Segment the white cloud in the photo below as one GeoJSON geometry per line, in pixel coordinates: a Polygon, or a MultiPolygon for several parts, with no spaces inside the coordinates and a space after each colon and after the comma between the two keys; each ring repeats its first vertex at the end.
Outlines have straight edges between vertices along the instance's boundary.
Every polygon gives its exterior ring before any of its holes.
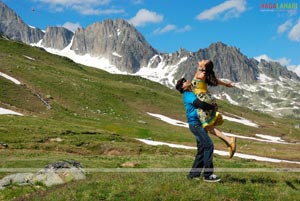
{"type": "Polygon", "coordinates": [[[265,54],[261,55],[253,58],[260,62],[261,59],[268,61],[273,61],[268,55],[265,54]]]}
{"type": "Polygon", "coordinates": [[[297,65],[289,65],[291,66],[287,66],[287,70],[288,69],[294,72],[300,77],[300,65],[295,66],[297,65]]]}
{"type": "Polygon", "coordinates": [[[143,0],[132,0],[133,4],[142,4],[143,2],[143,0]]]}
{"type": "Polygon", "coordinates": [[[48,3],[46,4],[57,5],[67,6],[78,5],[92,5],[96,6],[103,5],[107,5],[112,1],[110,0],[36,0],[37,2],[48,3]]]}
{"type": "Polygon", "coordinates": [[[105,10],[99,9],[95,9],[90,7],[74,6],[73,5],[73,9],[76,10],[80,13],[84,15],[104,15],[117,14],[124,13],[126,12],[122,9],[103,9],[105,10]]]}
{"type": "Polygon", "coordinates": [[[127,21],[135,26],[144,26],[148,23],[158,23],[162,21],[163,19],[163,15],[160,15],[154,12],[150,11],[146,9],[140,9],[134,17],[127,21]]]}
{"type": "Polygon", "coordinates": [[[184,27],[176,30],[176,32],[186,32],[191,30],[192,29],[190,25],[187,25],[184,27]]]}
{"type": "Polygon", "coordinates": [[[289,39],[293,41],[300,41],[300,17],[298,21],[296,24],[297,25],[294,25],[288,35],[289,39]]]}
{"type": "Polygon", "coordinates": [[[178,33],[181,33],[186,32],[191,30],[191,26],[189,25],[187,25],[182,28],[177,28],[177,26],[172,24],[168,24],[170,25],[167,25],[163,28],[159,28],[155,30],[154,30],[153,34],[157,35],[162,34],[169,32],[174,31],[178,33]]]}
{"type": "Polygon", "coordinates": [[[153,32],[155,35],[162,34],[172,31],[176,29],[176,26],[171,24],[167,25],[163,28],[159,28],[157,29],[153,32]]]}
{"type": "Polygon", "coordinates": [[[290,65],[291,60],[287,58],[283,57],[284,58],[279,58],[275,60],[275,61],[280,63],[282,66],[286,66],[290,65]]]}
{"type": "Polygon", "coordinates": [[[199,20],[213,20],[221,16],[222,14],[222,19],[227,19],[235,17],[237,17],[242,13],[246,11],[246,1],[244,0],[228,0],[223,3],[216,6],[210,9],[206,10],[199,14],[198,14],[196,18],[199,20]]]}
{"type": "Polygon", "coordinates": [[[67,22],[63,24],[63,28],[64,27],[72,31],[73,32],[74,32],[78,29],[77,28],[81,27],[79,23],[78,22],[74,23],[70,22],[67,22]]]}
{"type": "Polygon", "coordinates": [[[52,10],[56,12],[62,12],[66,9],[71,9],[76,11],[83,15],[104,15],[115,14],[124,13],[126,12],[122,9],[115,9],[103,8],[104,6],[108,7],[111,2],[111,0],[35,0],[38,2],[44,3],[49,5],[51,9],[52,10]]]}
{"type": "Polygon", "coordinates": [[[64,10],[65,9],[61,6],[52,6],[54,5],[50,6],[52,12],[63,12],[64,10]]]}
{"type": "Polygon", "coordinates": [[[253,58],[256,59],[258,61],[262,60],[261,59],[265,60],[269,62],[271,61],[273,62],[277,62],[281,64],[282,66],[286,66],[290,65],[291,60],[287,58],[283,57],[284,58],[273,59],[268,56],[269,55],[264,54],[256,57],[253,58]]]}
{"type": "Polygon", "coordinates": [[[277,33],[281,33],[280,34],[285,32],[286,30],[290,29],[290,28],[292,25],[292,20],[290,19],[288,20],[284,23],[278,26],[277,33]]]}

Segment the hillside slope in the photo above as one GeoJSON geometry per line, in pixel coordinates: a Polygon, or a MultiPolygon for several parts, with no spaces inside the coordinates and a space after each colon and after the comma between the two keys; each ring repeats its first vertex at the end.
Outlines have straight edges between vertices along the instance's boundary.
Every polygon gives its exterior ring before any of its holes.
{"type": "MultiPolygon", "coordinates": [[[[149,198],[172,200],[179,197],[188,200],[194,199],[185,190],[195,191],[197,196],[211,199],[199,191],[199,185],[193,185],[185,178],[186,168],[190,168],[195,151],[174,149],[165,146],[153,147],[141,143],[133,138],[151,139],[159,141],[195,146],[194,138],[187,128],[171,125],[152,116],[147,113],[161,114],[177,120],[185,121],[185,114],[180,93],[159,84],[136,76],[116,75],[97,69],[77,64],[66,58],[49,54],[42,49],[0,38],[0,71],[20,81],[20,86],[0,76],[0,108],[10,109],[23,114],[25,116],[0,115],[0,143],[5,143],[8,147],[0,150],[0,179],[19,168],[41,168],[54,161],[69,159],[79,161],[86,167],[97,171],[89,174],[86,181],[72,183],[61,186],[48,188],[43,186],[31,187],[21,187],[11,186],[1,191],[0,200],[41,200],[58,200],[56,198],[88,200],[99,198],[115,200],[142,199],[146,193],[149,198]],[[125,162],[131,162],[137,168],[162,169],[179,168],[181,172],[152,173],[146,172],[133,173],[125,167],[126,174],[118,172],[101,172],[104,167],[112,171],[119,171],[125,162]],[[168,194],[175,184],[178,191],[174,194],[168,194]],[[165,186],[162,190],[161,185],[165,186]]],[[[220,110],[226,116],[238,119],[246,118],[260,126],[254,127],[227,120],[219,129],[239,135],[237,153],[248,154],[286,160],[299,161],[300,146],[296,142],[300,142],[299,129],[294,126],[300,123],[294,120],[276,118],[241,107],[218,101],[220,110]],[[256,134],[263,134],[282,138],[287,144],[248,140],[256,134]]],[[[223,198],[266,200],[271,191],[274,199],[285,197],[278,192],[288,192],[288,199],[294,200],[298,193],[289,186],[299,187],[299,181],[293,172],[287,176],[283,173],[269,176],[259,173],[221,173],[225,182],[236,187],[234,192],[221,183],[217,188],[223,198]]],[[[241,169],[246,168],[296,168],[299,164],[262,162],[234,157],[231,161],[225,156],[215,156],[215,166],[241,169]]],[[[219,139],[212,137],[217,150],[228,150],[219,139]]],[[[206,188],[214,192],[215,186],[205,186],[206,188]]]]}
{"type": "MultiPolygon", "coordinates": [[[[116,132],[125,132],[127,136],[156,137],[173,141],[185,141],[188,135],[181,135],[180,132],[189,133],[186,129],[172,127],[156,120],[147,114],[147,112],[162,114],[185,122],[185,115],[180,93],[162,85],[137,76],[119,75],[110,74],[101,70],[77,64],[66,58],[49,54],[41,49],[0,38],[1,57],[0,72],[5,73],[19,80],[22,84],[16,85],[0,76],[1,88],[0,106],[5,108],[14,110],[28,116],[36,116],[42,119],[49,119],[84,125],[88,122],[90,126],[116,132]],[[41,99],[48,102],[52,109],[47,107],[41,99]],[[140,134],[139,129],[144,130],[145,134],[140,134]]],[[[231,105],[225,102],[220,101],[220,112],[225,112],[229,115],[235,115],[246,118],[259,124],[260,128],[251,128],[231,122],[227,122],[221,127],[223,130],[250,136],[259,133],[282,137],[289,141],[297,141],[299,137],[294,126],[299,123],[295,120],[276,119],[261,113],[254,112],[245,108],[231,105]]]]}

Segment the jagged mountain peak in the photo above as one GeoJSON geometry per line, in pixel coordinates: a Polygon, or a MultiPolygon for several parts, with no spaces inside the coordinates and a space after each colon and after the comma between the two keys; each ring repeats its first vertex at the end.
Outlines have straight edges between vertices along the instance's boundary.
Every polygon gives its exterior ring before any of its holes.
{"type": "Polygon", "coordinates": [[[80,29],[75,32],[73,43],[71,49],[75,51],[78,55],[88,54],[99,57],[104,57],[108,59],[112,65],[117,66],[121,71],[125,71],[131,73],[137,72],[142,66],[147,66],[148,60],[158,53],[155,49],[151,47],[142,35],[129,23],[122,19],[110,20],[112,19],[108,19],[101,22],[97,22],[89,26],[85,29],[80,29]]]}
{"type": "Polygon", "coordinates": [[[50,26],[46,28],[46,32],[44,36],[43,40],[41,44],[45,47],[53,48],[54,49],[61,50],[63,49],[70,44],[71,41],[74,34],[73,33],[73,32],[63,27],[50,27],[50,26]]]}
{"type": "Polygon", "coordinates": [[[24,42],[29,44],[30,43],[36,43],[42,39],[44,34],[40,29],[31,27],[24,23],[22,19],[11,9],[5,4],[1,1],[0,2],[0,33],[14,40],[24,42]]]}
{"type": "MultiPolygon", "coordinates": [[[[247,58],[244,54],[242,54],[238,48],[227,45],[221,42],[212,43],[209,47],[203,49],[199,49],[195,54],[195,59],[191,65],[197,66],[197,62],[203,59],[211,59],[214,63],[214,69],[218,77],[229,79],[236,82],[252,82],[256,80],[258,76],[258,70],[257,66],[258,62],[256,60],[247,58]]],[[[192,77],[192,74],[188,74],[189,77],[192,77]]]]}
{"type": "Polygon", "coordinates": [[[216,41],[218,42],[211,43],[208,48],[213,48],[214,47],[218,48],[222,47],[227,48],[228,47],[232,48],[233,47],[226,44],[221,41],[216,41]]]}
{"type": "Polygon", "coordinates": [[[242,53],[239,48],[225,44],[221,42],[212,43],[208,48],[201,51],[206,51],[207,58],[213,60],[215,64],[215,70],[221,77],[230,79],[234,81],[241,82],[251,82],[256,81],[261,73],[271,77],[277,80],[281,77],[287,78],[289,79],[300,80],[296,73],[289,71],[286,67],[282,66],[279,62],[267,61],[262,59],[260,62],[253,58],[249,58],[242,53]],[[230,76],[226,71],[230,70],[230,76]],[[240,73],[237,71],[241,71],[240,73]]]}
{"type": "Polygon", "coordinates": [[[208,46],[208,48],[204,48],[210,51],[216,52],[215,53],[216,57],[217,55],[218,54],[226,54],[230,55],[231,54],[238,55],[243,57],[247,57],[242,53],[241,53],[239,48],[225,44],[225,43],[218,41],[220,42],[213,43],[208,46]]]}
{"type": "Polygon", "coordinates": [[[290,79],[300,81],[300,79],[297,74],[293,72],[288,70],[287,68],[282,66],[279,62],[269,61],[267,61],[263,59],[261,59],[258,65],[260,71],[270,77],[278,80],[281,77],[290,79]]]}

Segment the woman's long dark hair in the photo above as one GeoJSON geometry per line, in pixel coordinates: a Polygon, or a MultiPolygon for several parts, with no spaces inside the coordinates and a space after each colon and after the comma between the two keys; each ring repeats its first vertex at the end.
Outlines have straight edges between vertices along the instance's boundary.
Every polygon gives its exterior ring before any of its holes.
{"type": "Polygon", "coordinates": [[[206,83],[210,86],[216,86],[218,85],[218,81],[213,70],[214,65],[212,61],[210,60],[205,64],[206,74],[206,83]]]}

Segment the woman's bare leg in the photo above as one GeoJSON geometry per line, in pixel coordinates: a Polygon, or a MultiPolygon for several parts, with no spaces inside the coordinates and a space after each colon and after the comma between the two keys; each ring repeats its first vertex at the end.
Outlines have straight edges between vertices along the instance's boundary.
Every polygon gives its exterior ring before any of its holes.
{"type": "Polygon", "coordinates": [[[229,145],[233,142],[233,138],[231,137],[229,137],[225,135],[219,130],[214,127],[210,127],[212,128],[209,128],[209,132],[214,135],[215,135],[225,142],[227,146],[231,146],[229,145]]]}
{"type": "Polygon", "coordinates": [[[230,148],[229,153],[231,159],[234,154],[236,150],[236,138],[234,137],[229,137],[225,135],[219,130],[214,127],[209,127],[207,128],[206,126],[206,128],[209,132],[210,133],[217,136],[218,137],[223,141],[224,141],[227,146],[228,147],[230,148]]]}

